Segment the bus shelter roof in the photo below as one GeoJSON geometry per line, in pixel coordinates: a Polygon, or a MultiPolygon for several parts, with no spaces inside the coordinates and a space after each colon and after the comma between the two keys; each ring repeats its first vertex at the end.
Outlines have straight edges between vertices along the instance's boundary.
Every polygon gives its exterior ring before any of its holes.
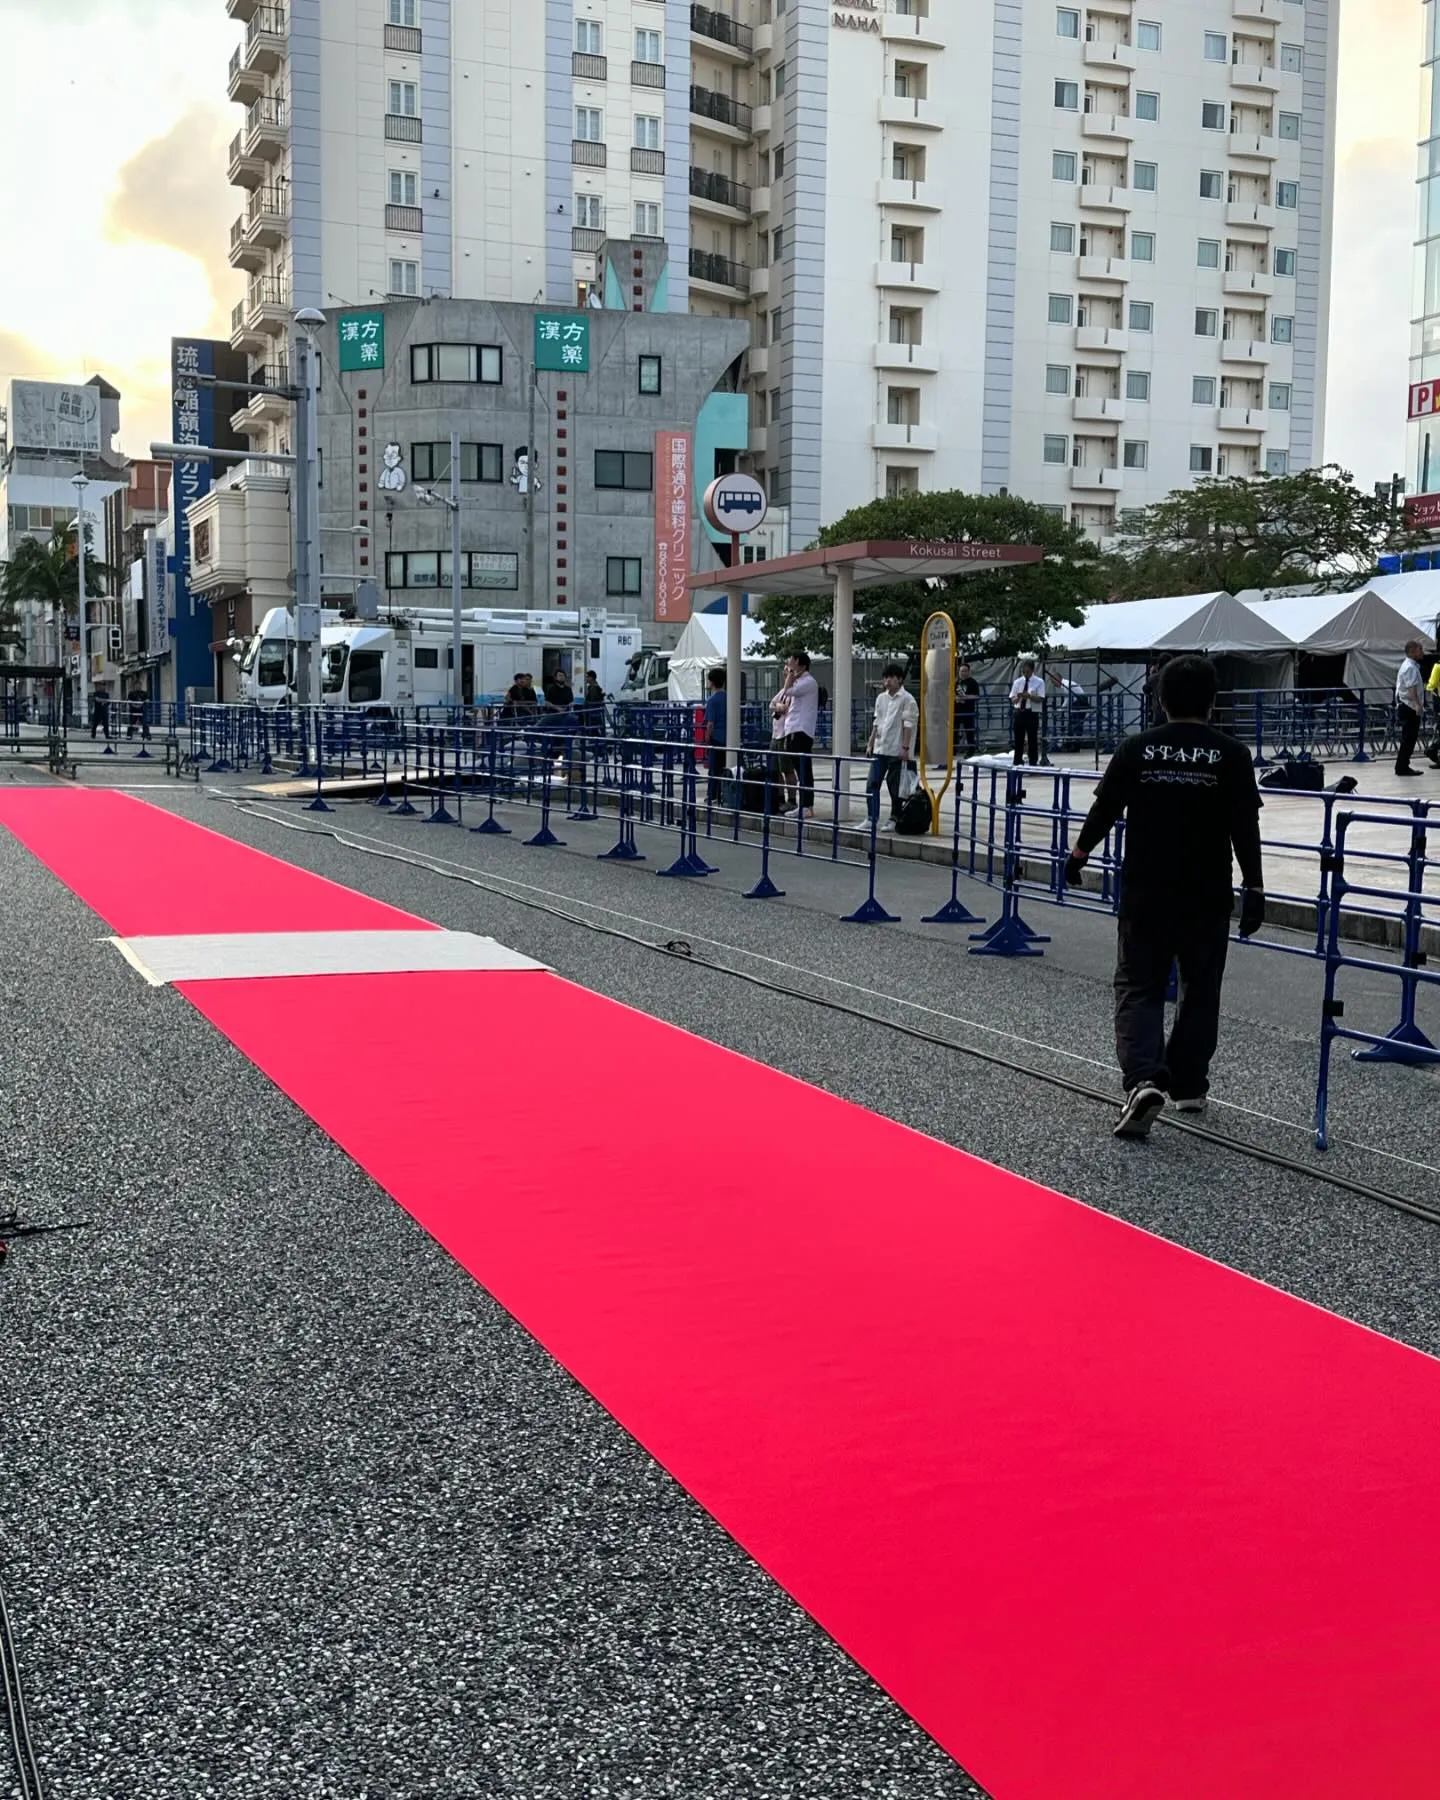
{"type": "Polygon", "coordinates": [[[696,600],[705,600],[732,586],[761,595],[826,596],[833,592],[838,573],[849,568],[856,589],[910,580],[976,574],[999,567],[1037,563],[1043,559],[1044,549],[1039,545],[987,544],[973,542],[867,541],[818,549],[793,555],[709,571],[691,577],[689,585],[696,600]]]}

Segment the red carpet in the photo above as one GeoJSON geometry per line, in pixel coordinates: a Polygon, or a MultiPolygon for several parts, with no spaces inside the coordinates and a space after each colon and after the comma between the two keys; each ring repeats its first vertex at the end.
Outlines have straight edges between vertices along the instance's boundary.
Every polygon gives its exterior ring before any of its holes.
{"type": "MultiPolygon", "coordinates": [[[[385,1187],[576,1376],[901,1704],[1001,1800],[1431,1800],[1440,1792],[1440,1545],[1430,1519],[1440,1479],[1440,1364],[810,1087],[547,975],[480,972],[191,984],[186,996],[385,1187]],[[581,1045],[599,1067],[630,1070],[643,1132],[610,1106],[578,1106],[551,1081],[556,1042],[581,1045]],[[386,1070],[386,1106],[375,1108],[371,1078],[339,1090],[323,1072],[351,1061],[362,1044],[366,1072],[386,1070]],[[783,1126],[798,1176],[782,1184],[773,1150],[783,1126]]],[[[263,914],[268,883],[312,917],[341,893],[294,870],[169,818],[116,803],[87,815],[93,855],[66,863],[83,898],[153,918],[148,894],[175,886],[213,902],[223,863],[263,914]],[[214,866],[206,877],[168,866],[174,858],[214,866]]],[[[0,796],[0,821],[40,849],[43,805],[0,796]]]]}

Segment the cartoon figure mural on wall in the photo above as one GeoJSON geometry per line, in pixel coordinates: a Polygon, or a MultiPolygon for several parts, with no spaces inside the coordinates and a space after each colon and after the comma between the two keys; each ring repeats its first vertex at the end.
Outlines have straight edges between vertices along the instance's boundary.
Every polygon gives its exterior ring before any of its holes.
{"type": "MultiPolygon", "coordinates": [[[[531,491],[531,454],[529,446],[523,445],[516,448],[512,470],[509,479],[518,494],[525,495],[531,491]]],[[[534,491],[538,494],[543,486],[537,466],[533,478],[534,491]]]]}
{"type": "Polygon", "coordinates": [[[383,466],[378,476],[377,484],[380,489],[392,492],[400,492],[405,489],[407,482],[407,474],[402,462],[402,448],[397,442],[386,443],[383,453],[383,466]]]}

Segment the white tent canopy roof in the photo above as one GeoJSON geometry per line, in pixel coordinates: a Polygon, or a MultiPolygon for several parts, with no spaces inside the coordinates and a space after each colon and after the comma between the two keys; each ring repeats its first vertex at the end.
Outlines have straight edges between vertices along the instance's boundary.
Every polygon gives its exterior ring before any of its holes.
{"type": "MultiPolygon", "coordinates": [[[[727,620],[724,613],[694,613],[687,623],[671,655],[671,666],[678,662],[693,662],[708,666],[725,661],[727,646],[727,620]]],[[[741,619],[741,646],[743,660],[755,660],[761,656],[760,646],[764,630],[758,621],[747,616],[741,619]]]]}
{"type": "Polygon", "coordinates": [[[1437,618],[1440,613],[1440,571],[1413,571],[1396,575],[1375,577],[1366,584],[1364,592],[1376,595],[1396,613],[1420,629],[1427,641],[1433,644],[1437,618]]]}
{"type": "Polygon", "coordinates": [[[1056,626],[1056,653],[1075,655],[1093,655],[1102,653],[1203,652],[1213,654],[1262,654],[1292,649],[1291,640],[1252,609],[1225,592],[1158,598],[1096,605],[1086,609],[1079,627],[1056,626]]]}
{"type": "MultiPolygon", "coordinates": [[[[1415,623],[1370,586],[1358,592],[1283,597],[1249,602],[1250,609],[1282,633],[1292,645],[1315,653],[1336,654],[1362,650],[1399,655],[1407,638],[1415,634],[1415,623]]],[[[1428,646],[1432,633],[1428,630],[1423,632],[1428,646]]]]}

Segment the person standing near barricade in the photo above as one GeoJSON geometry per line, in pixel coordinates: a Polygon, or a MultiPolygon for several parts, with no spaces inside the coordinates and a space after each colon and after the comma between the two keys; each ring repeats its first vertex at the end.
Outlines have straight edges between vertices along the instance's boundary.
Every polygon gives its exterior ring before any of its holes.
{"type": "Polygon", "coordinates": [[[1115,999],[1115,1035],[1126,1100],[1114,1135],[1142,1139],[1169,1100],[1179,1112],[1197,1113],[1205,1110],[1210,1065],[1218,1040],[1221,993],[1233,906],[1232,849],[1243,879],[1238,935],[1248,939],[1264,921],[1263,871],[1259,826],[1261,801],[1249,752],[1209,722],[1219,687],[1213,666],[1201,656],[1183,655],[1169,662],[1162,673],[1159,698],[1167,723],[1126,739],[1110,761],[1065,867],[1065,881],[1076,886],[1089,855],[1124,814],[1127,821],[1120,891],[1115,999]],[[1171,968],[1179,963],[1179,1002],[1169,1040],[1165,1036],[1165,1003],[1171,968]]]}
{"type": "Polygon", "coordinates": [[[1032,658],[1024,658],[1020,664],[1020,673],[1012,683],[1010,691],[1010,702],[1013,714],[1013,763],[1018,766],[1028,759],[1032,766],[1039,762],[1038,737],[1040,715],[1045,702],[1046,688],[1043,680],[1036,672],[1036,661],[1032,658]]]}
{"type": "Polygon", "coordinates": [[[814,804],[813,750],[818,717],[819,693],[818,684],[810,673],[810,657],[803,650],[795,653],[790,660],[794,673],[787,690],[784,747],[798,792],[797,819],[803,820],[812,817],[814,804]]]}
{"type": "Polygon", "coordinates": [[[712,784],[719,782],[726,773],[726,731],[727,721],[726,670],[722,667],[713,667],[707,671],[708,693],[704,710],[704,738],[707,748],[707,765],[712,784]]]}
{"type": "Polygon", "coordinates": [[[955,731],[957,752],[961,747],[961,739],[966,757],[978,754],[977,720],[980,685],[973,676],[968,661],[961,661],[957,670],[955,713],[955,731]]]}
{"type": "Polygon", "coordinates": [[[1419,660],[1424,650],[1417,639],[1406,642],[1402,663],[1396,677],[1395,701],[1398,738],[1394,773],[1399,777],[1418,777],[1423,773],[1411,766],[1410,759],[1419,738],[1425,702],[1424,683],[1419,660]]]}
{"type": "Polygon", "coordinates": [[[605,695],[595,670],[586,670],[583,697],[584,729],[592,736],[603,735],[605,728],[605,695]]]}
{"type": "Polygon", "coordinates": [[[1435,713],[1435,726],[1436,734],[1426,754],[1433,767],[1440,768],[1440,656],[1437,656],[1430,673],[1425,692],[1431,697],[1435,713]]]}
{"type": "Polygon", "coordinates": [[[882,689],[877,698],[867,752],[872,759],[867,779],[867,816],[873,823],[879,814],[879,791],[882,783],[889,789],[891,816],[880,829],[893,832],[901,812],[900,785],[902,773],[911,756],[918,732],[919,705],[903,686],[904,671],[898,663],[891,662],[884,668],[882,689]]]}

